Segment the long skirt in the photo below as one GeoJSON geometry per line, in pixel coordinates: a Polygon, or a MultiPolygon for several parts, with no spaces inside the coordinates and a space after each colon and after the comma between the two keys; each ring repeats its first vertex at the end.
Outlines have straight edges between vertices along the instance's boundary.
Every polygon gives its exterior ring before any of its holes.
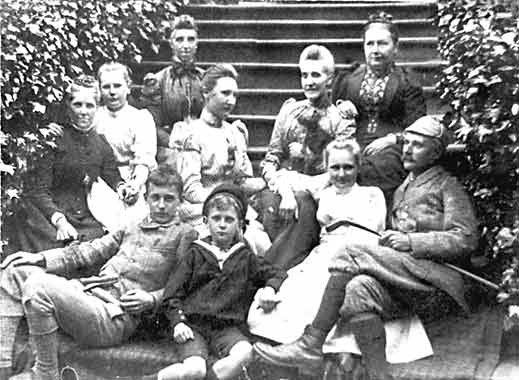
{"type": "MultiPolygon", "coordinates": [[[[37,252],[49,249],[63,247],[66,242],[56,240],[57,231],[50,221],[33,202],[27,199],[23,201],[23,207],[15,218],[13,229],[13,246],[18,250],[29,252],[37,252]]],[[[105,230],[101,224],[89,213],[79,218],[75,218],[67,216],[68,221],[77,231],[79,235],[79,241],[88,241],[105,235],[105,230]]]]}
{"type": "Polygon", "coordinates": [[[323,236],[319,245],[313,249],[309,255],[299,264],[287,271],[288,276],[277,293],[280,300],[275,309],[267,313],[260,309],[255,299],[249,311],[248,320],[249,328],[252,333],[281,343],[288,343],[298,338],[302,333],[306,325],[311,323],[317,312],[329,278],[329,266],[332,258],[344,250],[348,242],[367,239],[373,239],[373,235],[360,230],[348,229],[345,234],[327,235],[323,236]]]}

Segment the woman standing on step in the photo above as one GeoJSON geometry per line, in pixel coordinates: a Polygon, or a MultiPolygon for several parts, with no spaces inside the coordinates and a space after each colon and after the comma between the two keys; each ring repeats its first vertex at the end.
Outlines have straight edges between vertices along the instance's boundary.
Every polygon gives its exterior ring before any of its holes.
{"type": "Polygon", "coordinates": [[[363,43],[365,62],[351,73],[342,73],[338,75],[332,88],[332,100],[350,100],[358,110],[357,125],[355,136],[364,153],[364,162],[359,175],[359,184],[378,186],[383,190],[389,206],[392,199],[392,193],[402,182],[406,174],[401,161],[401,144],[400,137],[403,130],[426,113],[426,105],[421,87],[413,83],[408,74],[401,68],[394,65],[398,50],[399,32],[390,15],[383,12],[370,16],[364,28],[363,43]]]}
{"type": "Polygon", "coordinates": [[[186,15],[181,15],[174,20],[170,37],[170,42],[172,50],[172,61],[171,65],[154,74],[149,72],[144,78],[144,85],[141,96],[134,105],[140,108],[146,108],[152,113],[157,129],[158,157],[159,161],[163,160],[164,148],[169,147],[169,137],[174,123],[187,121],[198,118],[203,106],[203,100],[200,82],[204,71],[195,65],[195,56],[198,44],[198,30],[193,17],[186,15]]]}

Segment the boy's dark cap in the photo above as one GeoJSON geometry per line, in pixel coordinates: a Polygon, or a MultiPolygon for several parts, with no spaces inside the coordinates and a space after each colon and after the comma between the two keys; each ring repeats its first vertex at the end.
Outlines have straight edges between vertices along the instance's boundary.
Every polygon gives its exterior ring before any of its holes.
{"type": "Polygon", "coordinates": [[[243,220],[245,220],[248,204],[248,200],[246,195],[244,191],[237,185],[229,183],[230,184],[222,184],[215,187],[205,201],[203,205],[202,214],[207,217],[208,211],[207,206],[210,200],[215,196],[221,194],[225,194],[230,196],[236,201],[240,208],[239,213],[239,217],[243,220]]]}

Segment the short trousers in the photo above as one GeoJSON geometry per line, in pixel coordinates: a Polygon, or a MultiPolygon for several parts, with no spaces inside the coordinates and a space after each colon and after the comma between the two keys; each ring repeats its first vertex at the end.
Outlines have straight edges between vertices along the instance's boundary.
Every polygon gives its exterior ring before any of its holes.
{"type": "Polygon", "coordinates": [[[234,325],[215,327],[208,323],[195,323],[197,324],[188,323],[188,326],[193,330],[194,338],[176,346],[180,361],[190,357],[195,356],[199,356],[207,360],[210,354],[218,358],[222,358],[228,355],[233,346],[242,341],[249,342],[249,339],[238,326],[234,325]]]}

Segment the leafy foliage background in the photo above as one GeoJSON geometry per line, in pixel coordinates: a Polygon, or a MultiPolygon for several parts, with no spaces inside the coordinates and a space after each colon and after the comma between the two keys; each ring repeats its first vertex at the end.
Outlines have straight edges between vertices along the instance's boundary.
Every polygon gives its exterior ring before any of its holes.
{"type": "Polygon", "coordinates": [[[71,78],[81,73],[93,74],[102,63],[115,60],[130,64],[157,57],[167,24],[177,13],[181,1],[153,0],[2,0],[0,7],[0,16],[2,20],[1,43],[1,123],[0,142],[2,149],[0,168],[2,183],[1,193],[2,211],[2,229],[9,225],[8,220],[19,206],[19,198],[27,181],[27,175],[34,163],[54,142],[45,125],[45,112],[50,104],[60,100],[71,78]]]}
{"type": "Polygon", "coordinates": [[[438,86],[442,99],[451,105],[452,112],[447,119],[449,126],[455,130],[458,142],[466,143],[466,157],[467,165],[463,180],[473,197],[482,228],[482,238],[481,245],[486,261],[499,263],[496,272],[490,275],[501,284],[500,301],[519,304],[519,257],[518,253],[519,213],[519,39],[517,19],[513,17],[500,17],[500,11],[517,11],[516,7],[507,9],[478,0],[461,0],[455,1],[439,0],[440,55],[448,64],[443,68],[438,86]]]}

